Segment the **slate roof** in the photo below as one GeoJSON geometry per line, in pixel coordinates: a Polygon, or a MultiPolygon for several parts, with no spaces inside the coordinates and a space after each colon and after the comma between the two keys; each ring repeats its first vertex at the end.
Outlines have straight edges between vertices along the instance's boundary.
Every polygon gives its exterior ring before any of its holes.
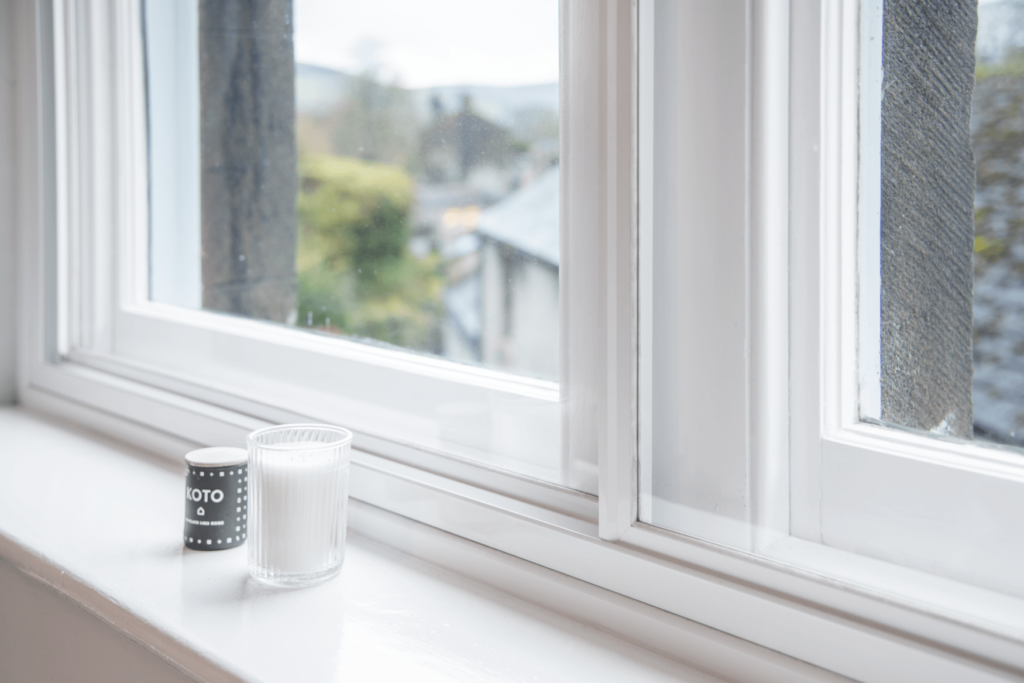
{"type": "Polygon", "coordinates": [[[555,166],[545,172],[533,183],[481,212],[477,232],[489,238],[511,246],[555,266],[559,264],[560,245],[559,218],[559,168],[555,166]]]}

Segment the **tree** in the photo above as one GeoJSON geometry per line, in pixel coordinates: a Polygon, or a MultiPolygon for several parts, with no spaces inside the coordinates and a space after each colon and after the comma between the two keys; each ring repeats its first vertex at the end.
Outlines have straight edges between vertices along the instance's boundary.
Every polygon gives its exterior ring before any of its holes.
{"type": "Polygon", "coordinates": [[[402,168],[343,156],[311,155],[300,157],[299,228],[297,267],[299,282],[299,325],[320,327],[336,332],[370,338],[418,350],[439,352],[443,282],[439,259],[434,253],[420,260],[408,251],[409,217],[413,196],[413,182],[402,168]]]}
{"type": "Polygon", "coordinates": [[[339,154],[408,167],[412,163],[418,126],[410,91],[381,82],[373,70],[369,70],[351,78],[346,98],[340,103],[327,121],[331,131],[333,151],[339,154]]]}

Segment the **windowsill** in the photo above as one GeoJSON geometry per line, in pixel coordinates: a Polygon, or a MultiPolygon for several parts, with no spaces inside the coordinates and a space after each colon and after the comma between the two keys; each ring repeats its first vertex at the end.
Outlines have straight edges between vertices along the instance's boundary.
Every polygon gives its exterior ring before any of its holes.
{"type": "MultiPolygon", "coordinates": [[[[706,674],[624,640],[430,564],[356,534],[350,534],[342,576],[319,586],[296,590],[275,590],[249,581],[244,549],[209,552],[186,551],[181,544],[183,478],[177,467],[118,443],[44,419],[21,408],[0,408],[0,429],[5,436],[0,462],[0,558],[42,582],[187,673],[202,680],[232,678],[248,681],[491,680],[712,680],[706,674]]],[[[354,516],[375,514],[368,505],[353,503],[354,516]]]]}

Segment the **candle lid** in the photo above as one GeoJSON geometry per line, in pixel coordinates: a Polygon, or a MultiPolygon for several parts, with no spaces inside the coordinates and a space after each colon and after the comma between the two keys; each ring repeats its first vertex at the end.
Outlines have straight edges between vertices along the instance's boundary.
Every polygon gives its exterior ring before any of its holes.
{"type": "Polygon", "coordinates": [[[234,447],[209,447],[191,451],[185,455],[185,460],[188,464],[206,467],[222,467],[246,463],[248,459],[248,453],[246,449],[234,447]]]}

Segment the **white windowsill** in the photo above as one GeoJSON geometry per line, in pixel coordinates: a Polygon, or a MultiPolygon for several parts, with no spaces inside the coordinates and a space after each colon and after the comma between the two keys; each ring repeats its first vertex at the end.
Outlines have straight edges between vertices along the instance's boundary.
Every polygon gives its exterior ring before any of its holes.
{"type": "MultiPolygon", "coordinates": [[[[245,549],[210,552],[185,551],[181,543],[183,477],[177,468],[122,444],[45,419],[23,409],[0,408],[0,559],[42,582],[195,678],[202,680],[287,681],[346,681],[671,680],[708,681],[717,679],[671,659],[352,533],[342,576],[318,587],[277,591],[248,581],[245,549]]],[[[371,506],[354,502],[354,518],[376,518],[367,524],[385,524],[371,506]]],[[[761,672],[778,681],[777,663],[769,653],[761,672]]],[[[694,625],[691,637],[708,639],[694,625]]],[[[471,549],[475,544],[454,540],[471,549]]]]}

